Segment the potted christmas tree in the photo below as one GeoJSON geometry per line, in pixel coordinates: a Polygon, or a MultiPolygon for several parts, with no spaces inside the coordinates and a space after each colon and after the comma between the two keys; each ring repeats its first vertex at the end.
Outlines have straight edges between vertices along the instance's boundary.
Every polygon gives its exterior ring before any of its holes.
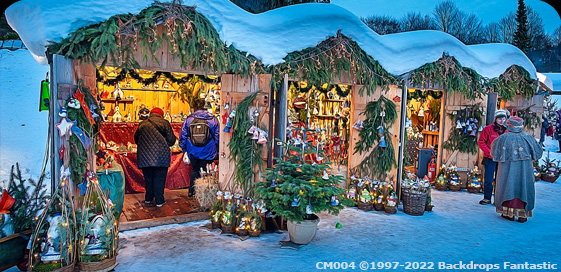
{"type": "MultiPolygon", "coordinates": [[[[299,146],[283,144],[287,152],[283,159],[277,159],[274,168],[268,168],[265,172],[265,181],[256,183],[256,199],[264,201],[267,208],[277,216],[283,216],[288,222],[288,229],[291,242],[299,244],[308,244],[315,237],[319,218],[316,214],[323,211],[336,215],[344,208],[342,204],[350,200],[343,198],[344,190],[337,185],[344,180],[341,176],[328,175],[327,171],[330,163],[323,162],[309,164],[304,162],[305,154],[323,151],[304,149],[299,146]]],[[[322,153],[318,155],[325,157],[322,153]]]]}

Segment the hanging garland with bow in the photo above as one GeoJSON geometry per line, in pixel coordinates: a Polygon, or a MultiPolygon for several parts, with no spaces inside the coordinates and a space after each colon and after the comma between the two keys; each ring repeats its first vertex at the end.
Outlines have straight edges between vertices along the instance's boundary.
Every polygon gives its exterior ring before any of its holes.
{"type": "Polygon", "coordinates": [[[508,101],[512,101],[517,94],[522,96],[527,99],[531,98],[535,94],[538,82],[537,80],[531,79],[530,74],[523,68],[517,65],[512,65],[502,74],[498,78],[494,78],[489,81],[487,85],[490,91],[497,92],[502,99],[508,101]]]}
{"type": "Polygon", "coordinates": [[[359,134],[360,138],[356,144],[353,154],[361,154],[371,150],[364,160],[352,170],[363,175],[368,175],[373,178],[378,178],[382,179],[392,168],[397,166],[394,149],[391,139],[392,135],[388,128],[394,123],[397,118],[396,105],[390,100],[383,95],[376,101],[370,101],[366,106],[365,110],[360,114],[366,116],[366,120],[363,122],[363,126],[359,134]],[[383,135],[387,147],[381,147],[380,144],[383,135]],[[380,134],[380,127],[383,132],[380,134]],[[382,117],[382,112],[386,115],[382,117]]]}
{"type": "Polygon", "coordinates": [[[485,92],[484,87],[484,83],[485,79],[472,69],[463,67],[460,64],[454,57],[443,53],[443,56],[435,62],[428,63],[410,72],[410,76],[409,79],[414,86],[423,86],[429,83],[436,84],[443,86],[449,91],[461,93],[471,100],[482,97],[485,92]]]}
{"type": "Polygon", "coordinates": [[[351,90],[352,90],[352,86],[348,85],[345,85],[341,86],[338,84],[323,84],[319,87],[309,84],[302,84],[301,82],[299,87],[298,88],[294,85],[299,83],[291,82],[291,87],[289,88],[294,88],[299,90],[300,93],[307,93],[311,90],[317,90],[325,95],[330,91],[334,89],[339,97],[343,98],[348,96],[351,90]]]}
{"type": "Polygon", "coordinates": [[[111,78],[104,76],[102,76],[100,71],[96,69],[96,75],[97,81],[102,83],[108,86],[113,86],[119,82],[121,82],[127,78],[127,77],[131,77],[139,83],[147,85],[156,83],[162,77],[168,80],[172,83],[179,84],[185,84],[191,80],[195,77],[202,81],[206,83],[213,83],[215,84],[221,82],[221,77],[215,77],[213,78],[202,75],[192,75],[190,74],[183,77],[175,77],[172,73],[159,71],[152,73],[152,75],[148,77],[142,77],[139,73],[134,70],[121,70],[116,76],[111,78]]]}
{"type": "Polygon", "coordinates": [[[358,46],[358,44],[347,37],[338,32],[336,37],[330,37],[316,46],[293,52],[288,54],[284,59],[285,62],[275,65],[269,67],[269,71],[273,76],[271,83],[275,89],[279,90],[282,83],[283,76],[287,74],[292,78],[304,78],[310,85],[321,86],[326,82],[333,82],[343,74],[347,74],[349,79],[353,79],[355,84],[363,85],[359,90],[359,94],[362,96],[365,90],[368,95],[374,92],[377,87],[381,87],[383,91],[389,90],[389,86],[397,82],[396,78],[388,72],[375,60],[358,46]]]}
{"type": "Polygon", "coordinates": [[[232,45],[227,46],[221,41],[217,31],[207,18],[195,11],[195,7],[185,6],[178,1],[171,3],[164,3],[156,2],[136,15],[130,14],[122,14],[113,16],[103,22],[83,27],[73,32],[66,38],[58,43],[51,43],[48,47],[49,53],[62,55],[70,59],[81,60],[94,65],[98,64],[102,67],[111,64],[125,70],[139,69],[141,65],[134,55],[136,51],[140,51],[142,55],[142,61],[152,60],[159,64],[158,50],[166,43],[171,54],[175,59],[180,60],[180,67],[197,69],[209,74],[235,73],[246,77],[252,74],[262,73],[264,68],[260,61],[253,56],[235,49],[232,45]],[[158,25],[162,27],[163,31],[158,31],[158,25]]]}

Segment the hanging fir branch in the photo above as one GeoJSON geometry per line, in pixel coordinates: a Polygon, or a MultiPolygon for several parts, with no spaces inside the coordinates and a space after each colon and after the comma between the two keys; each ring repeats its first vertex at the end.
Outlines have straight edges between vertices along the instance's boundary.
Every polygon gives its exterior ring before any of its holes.
{"type": "Polygon", "coordinates": [[[476,98],[481,98],[484,93],[484,85],[485,79],[474,70],[469,68],[462,67],[458,61],[452,56],[443,53],[443,56],[435,62],[428,63],[410,72],[409,79],[414,86],[424,86],[428,84],[437,84],[444,87],[451,92],[460,92],[468,98],[472,100],[476,98]]]}
{"type": "Polygon", "coordinates": [[[375,60],[360,48],[357,43],[351,40],[338,32],[336,37],[331,37],[320,43],[317,46],[290,53],[284,58],[285,62],[269,67],[269,71],[273,76],[273,83],[275,89],[279,89],[282,82],[282,78],[286,74],[293,78],[304,78],[309,84],[317,86],[323,86],[323,84],[335,81],[340,76],[346,73],[349,79],[354,79],[355,84],[363,85],[359,91],[361,95],[366,91],[369,94],[375,91],[377,87],[382,87],[384,91],[388,90],[390,84],[395,84],[396,78],[389,73],[375,60]]]}
{"type": "MultiPolygon", "coordinates": [[[[79,138],[72,132],[70,139],[70,147],[64,147],[66,148],[70,148],[70,162],[71,180],[76,184],[81,183],[83,179],[83,174],[86,172],[87,162],[88,164],[86,152],[79,138]]],[[[82,107],[75,109],[67,106],[67,117],[72,121],[76,121],[76,124],[92,142],[92,144],[97,144],[94,140],[94,135],[96,135],[98,131],[98,125],[99,121],[92,125],[86,116],[82,107]]],[[[76,92],[80,92],[85,95],[84,100],[87,105],[94,105],[99,109],[97,103],[92,97],[89,88],[85,87],[83,81],[81,79],[76,92]]],[[[96,112],[100,115],[102,113],[96,112]]]]}
{"type": "Polygon", "coordinates": [[[263,163],[263,160],[260,155],[262,145],[258,144],[249,136],[248,131],[253,124],[250,119],[249,107],[253,102],[257,95],[256,91],[242,100],[236,110],[236,114],[233,120],[232,125],[233,132],[232,137],[228,145],[230,152],[230,161],[235,161],[234,172],[234,183],[243,191],[244,197],[253,196],[253,178],[255,166],[258,166],[260,170],[263,163]]]}
{"type": "Polygon", "coordinates": [[[372,177],[382,177],[394,167],[397,166],[394,149],[391,139],[392,135],[388,128],[394,123],[397,118],[397,114],[395,104],[384,96],[381,96],[379,100],[369,102],[366,106],[366,110],[360,114],[366,116],[366,120],[363,122],[363,126],[359,134],[360,138],[355,147],[353,154],[367,152],[372,149],[372,150],[357,167],[357,170],[364,175],[368,174],[372,177]],[[379,132],[380,125],[383,130],[383,134],[387,147],[382,147],[378,146],[381,139],[379,132]],[[381,112],[386,113],[382,119],[381,112]]]}
{"type": "Polygon", "coordinates": [[[512,65],[503,73],[497,78],[494,78],[489,81],[488,86],[489,90],[499,93],[499,97],[507,101],[512,101],[516,95],[520,95],[527,99],[531,98],[535,94],[538,82],[530,77],[530,75],[524,68],[517,65],[512,65]]]}
{"type": "Polygon", "coordinates": [[[452,124],[449,137],[447,141],[443,143],[443,148],[448,150],[453,151],[457,150],[462,153],[467,153],[476,154],[478,149],[477,141],[479,132],[472,136],[470,131],[464,132],[464,128],[456,128],[457,122],[465,122],[472,118],[477,119],[477,125],[476,132],[480,126],[484,124],[482,117],[482,108],[480,104],[478,104],[462,107],[463,109],[455,113],[447,114],[450,119],[452,120],[452,124]]]}
{"type": "Polygon", "coordinates": [[[263,65],[254,57],[239,51],[232,46],[227,47],[220,39],[218,33],[207,18],[195,11],[194,7],[184,6],[179,3],[157,3],[143,10],[138,15],[122,14],[113,16],[103,22],[78,29],[67,38],[58,43],[49,44],[49,53],[62,55],[68,58],[87,62],[94,65],[100,63],[101,68],[110,63],[126,70],[140,69],[140,61],[152,60],[159,64],[159,56],[155,53],[166,43],[170,52],[175,59],[179,59],[181,68],[198,69],[205,73],[220,73],[233,72],[246,76],[263,71],[263,65]],[[136,59],[134,55],[137,50],[141,52],[142,60],[136,59]],[[158,32],[158,24],[162,25],[163,31],[158,32]]]}

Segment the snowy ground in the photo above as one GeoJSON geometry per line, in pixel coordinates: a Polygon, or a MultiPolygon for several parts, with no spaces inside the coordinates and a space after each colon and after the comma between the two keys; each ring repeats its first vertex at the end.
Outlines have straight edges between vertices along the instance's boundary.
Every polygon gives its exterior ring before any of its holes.
{"type": "Polygon", "coordinates": [[[40,174],[42,162],[44,157],[48,128],[48,111],[38,112],[40,83],[45,77],[50,67],[43,65],[39,65],[27,50],[10,51],[6,50],[0,50],[0,188],[9,178],[11,166],[18,162],[24,178],[37,178],[40,174]]]}
{"type": "MultiPolygon", "coordinates": [[[[343,210],[339,216],[320,214],[321,220],[316,238],[308,245],[296,250],[280,248],[279,240],[288,240],[288,233],[268,234],[242,241],[201,227],[209,221],[204,221],[122,232],[120,236],[128,239],[118,255],[116,271],[211,271],[218,268],[227,271],[315,271],[317,262],[354,262],[357,267],[361,261],[374,262],[433,262],[437,270],[438,262],[455,263],[472,261],[479,264],[499,264],[501,268],[494,271],[503,271],[503,262],[520,263],[557,263],[561,269],[561,259],[558,250],[561,246],[561,219],[558,208],[561,185],[557,183],[538,182],[536,186],[537,198],[533,217],[523,224],[502,219],[495,211],[492,205],[482,206],[477,203],[483,195],[464,192],[447,192],[433,191],[434,211],[419,217],[409,216],[400,210],[394,216],[380,212],[364,212],[351,207],[343,210]],[[336,219],[343,223],[343,229],[334,228],[336,219]]],[[[405,271],[403,267],[395,270],[391,269],[385,271],[405,271]]]]}

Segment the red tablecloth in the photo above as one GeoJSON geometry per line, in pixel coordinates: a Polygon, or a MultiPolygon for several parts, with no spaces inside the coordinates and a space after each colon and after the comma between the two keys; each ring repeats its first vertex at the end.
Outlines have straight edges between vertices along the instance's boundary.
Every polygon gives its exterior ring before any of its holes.
{"type": "MultiPolygon", "coordinates": [[[[114,154],[115,159],[123,168],[125,179],[125,193],[132,193],[145,192],[145,181],[141,170],[137,168],[137,154],[129,152],[125,153],[118,152],[114,154]]],[[[128,142],[134,143],[134,134],[139,123],[102,123],[100,127],[100,139],[105,143],[112,141],[119,145],[122,143],[126,146],[128,142]]],[[[172,153],[171,161],[166,182],[165,189],[176,189],[188,187],[190,183],[190,179],[191,165],[187,165],[183,163],[183,153],[172,153]]],[[[176,136],[178,137],[181,129],[182,123],[171,123],[172,127],[176,136]]]]}
{"type": "MultiPolygon", "coordinates": [[[[106,143],[110,141],[114,142],[118,145],[123,144],[126,146],[128,142],[135,144],[134,139],[134,134],[139,124],[138,122],[126,123],[118,123],[102,122],[100,125],[100,131],[99,135],[101,140],[106,143]]],[[[182,123],[171,123],[172,128],[177,138],[179,139],[182,123]]]]}

